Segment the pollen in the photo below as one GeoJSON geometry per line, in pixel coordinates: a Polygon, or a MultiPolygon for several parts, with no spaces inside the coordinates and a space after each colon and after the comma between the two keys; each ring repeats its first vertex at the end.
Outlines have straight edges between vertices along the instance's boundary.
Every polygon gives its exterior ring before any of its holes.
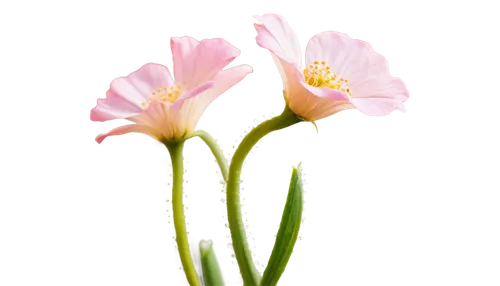
{"type": "Polygon", "coordinates": [[[317,60],[312,63],[304,69],[304,81],[309,85],[322,88],[325,87],[343,92],[352,97],[352,89],[348,86],[349,81],[343,78],[339,75],[332,72],[331,67],[324,61],[317,60]]]}
{"type": "Polygon", "coordinates": [[[150,103],[154,101],[169,102],[174,103],[182,94],[182,90],[181,86],[177,85],[173,85],[169,87],[164,87],[158,88],[151,92],[151,94],[149,98],[141,103],[142,108],[145,109],[149,106],[150,103]]]}

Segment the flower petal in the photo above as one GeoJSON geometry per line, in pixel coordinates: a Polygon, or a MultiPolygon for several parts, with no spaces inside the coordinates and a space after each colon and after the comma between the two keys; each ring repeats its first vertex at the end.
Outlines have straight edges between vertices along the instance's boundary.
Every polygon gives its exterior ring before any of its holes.
{"type": "Polygon", "coordinates": [[[376,116],[384,116],[389,114],[395,110],[399,110],[405,112],[406,110],[404,106],[401,101],[395,99],[387,98],[352,98],[351,101],[354,106],[363,113],[367,115],[376,116]]]}
{"type": "Polygon", "coordinates": [[[306,84],[303,81],[302,75],[293,64],[287,62],[276,57],[273,57],[280,70],[284,84],[284,89],[288,106],[296,115],[307,121],[315,121],[333,114],[342,110],[348,109],[353,107],[344,94],[332,89],[314,87],[306,84]]]}
{"type": "Polygon", "coordinates": [[[214,87],[210,91],[212,97],[216,98],[230,88],[238,83],[242,80],[249,74],[253,72],[253,70],[251,66],[244,64],[242,65],[236,66],[225,70],[219,71],[217,75],[214,78],[214,87]]]}
{"type": "Polygon", "coordinates": [[[187,132],[179,117],[173,109],[173,104],[170,102],[152,101],[144,112],[136,116],[129,118],[128,119],[140,125],[148,126],[155,130],[156,130],[158,140],[168,139],[171,140],[184,138],[184,136],[187,132]]]}
{"type": "Polygon", "coordinates": [[[220,37],[216,38],[206,38],[201,40],[200,43],[196,49],[196,62],[195,69],[190,74],[188,86],[197,86],[212,79],[217,73],[237,60],[241,54],[241,50],[227,39],[220,37]]]}
{"type": "Polygon", "coordinates": [[[207,90],[211,88],[213,88],[215,83],[212,81],[208,81],[190,90],[177,99],[173,105],[173,109],[176,111],[180,110],[179,109],[183,104],[185,100],[195,97],[207,90]]]}
{"type": "Polygon", "coordinates": [[[348,100],[347,96],[342,92],[337,90],[331,89],[326,87],[322,88],[312,86],[302,81],[301,80],[301,85],[310,92],[319,97],[325,98],[329,98],[329,99],[338,101],[345,100],[343,101],[348,100]]]}
{"type": "Polygon", "coordinates": [[[332,115],[337,113],[341,111],[356,108],[348,101],[327,101],[325,100],[322,104],[321,101],[325,99],[321,99],[317,106],[318,106],[310,116],[311,118],[310,122],[311,121],[315,121],[332,115]]]}
{"type": "Polygon", "coordinates": [[[296,65],[299,70],[302,70],[302,59],[299,42],[294,32],[287,22],[282,16],[274,14],[266,14],[261,16],[255,16],[256,19],[262,22],[262,24],[254,24],[257,33],[256,40],[257,44],[263,48],[267,49],[273,53],[278,57],[288,62],[296,65]]]}
{"type": "Polygon", "coordinates": [[[370,77],[382,74],[390,75],[386,59],[381,55],[375,52],[369,43],[362,41],[353,39],[349,36],[345,34],[336,32],[323,32],[312,37],[307,46],[306,51],[306,64],[308,65],[316,61],[325,61],[330,67],[333,72],[347,79],[352,83],[362,81],[370,77]]]}
{"type": "Polygon", "coordinates": [[[352,90],[352,96],[348,98],[355,108],[368,115],[383,116],[397,109],[403,111],[405,110],[403,103],[409,96],[408,90],[403,82],[398,78],[392,77],[389,71],[388,63],[384,57],[373,50],[370,44],[362,41],[353,39],[347,35],[335,32],[324,32],[313,37],[308,44],[306,51],[306,63],[310,64],[316,61],[326,61],[333,72],[350,81],[349,85],[352,90]]]}
{"type": "Polygon", "coordinates": [[[109,136],[121,135],[126,134],[132,132],[136,132],[145,134],[150,136],[154,138],[158,138],[158,135],[156,131],[152,128],[148,126],[135,124],[129,124],[131,125],[126,125],[118,127],[114,129],[113,129],[107,133],[99,135],[95,138],[96,142],[100,144],[103,140],[109,136]]]}
{"type": "Polygon", "coordinates": [[[165,87],[173,85],[173,80],[167,67],[158,64],[148,63],[136,71],[125,77],[121,77],[113,80],[107,93],[105,99],[98,99],[96,107],[91,110],[91,120],[96,121],[105,121],[113,119],[124,118],[130,117],[142,112],[141,103],[151,96],[151,94],[156,88],[165,87]]]}
{"type": "Polygon", "coordinates": [[[106,94],[106,99],[98,99],[96,107],[91,110],[90,117],[91,121],[104,121],[132,116],[141,112],[142,110],[139,106],[124,99],[109,90],[106,94]]]}
{"type": "Polygon", "coordinates": [[[403,104],[409,97],[409,93],[403,81],[398,78],[391,78],[389,79],[384,79],[367,81],[362,84],[353,87],[353,94],[358,96],[354,96],[350,99],[354,106],[362,112],[368,115],[383,116],[388,114],[395,110],[399,110],[403,112],[406,110],[403,104]]]}
{"type": "Polygon", "coordinates": [[[288,62],[272,54],[273,59],[277,67],[282,79],[283,83],[283,89],[286,95],[287,101],[291,98],[295,97],[296,94],[300,94],[304,92],[304,88],[302,84],[303,80],[302,74],[293,63],[288,62]]]}
{"type": "Polygon", "coordinates": [[[171,46],[173,54],[174,70],[176,81],[187,89],[191,89],[211,80],[215,75],[232,61],[240,54],[240,50],[235,47],[223,39],[219,38],[213,39],[206,39],[199,42],[192,38],[189,37],[171,38],[171,46]]]}
{"type": "Polygon", "coordinates": [[[248,65],[241,65],[220,71],[213,79],[213,87],[195,95],[187,98],[177,106],[178,102],[174,103],[174,109],[177,113],[175,114],[184,125],[189,134],[195,131],[197,123],[207,107],[219,96],[233,86],[245,78],[250,73],[254,70],[248,65]]]}
{"type": "Polygon", "coordinates": [[[196,59],[194,56],[196,53],[196,48],[200,43],[196,37],[188,34],[182,35],[173,35],[169,37],[168,42],[169,53],[171,54],[170,60],[171,60],[174,73],[175,83],[183,85],[188,81],[191,76],[191,72],[195,69],[196,59]]]}

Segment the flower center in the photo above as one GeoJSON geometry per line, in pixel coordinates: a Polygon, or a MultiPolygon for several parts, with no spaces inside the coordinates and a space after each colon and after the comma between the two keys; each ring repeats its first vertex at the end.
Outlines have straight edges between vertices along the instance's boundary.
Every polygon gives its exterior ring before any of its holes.
{"type": "Polygon", "coordinates": [[[328,88],[344,92],[350,96],[352,96],[352,90],[349,86],[348,80],[341,77],[339,75],[332,72],[330,66],[324,61],[314,61],[314,63],[307,66],[304,70],[304,79],[306,83],[312,86],[319,87],[328,87],[328,88]]]}
{"type": "Polygon", "coordinates": [[[179,85],[173,85],[170,87],[165,87],[159,88],[155,90],[152,92],[150,97],[141,104],[144,109],[152,102],[154,101],[169,102],[174,103],[182,94],[182,87],[179,85]]]}

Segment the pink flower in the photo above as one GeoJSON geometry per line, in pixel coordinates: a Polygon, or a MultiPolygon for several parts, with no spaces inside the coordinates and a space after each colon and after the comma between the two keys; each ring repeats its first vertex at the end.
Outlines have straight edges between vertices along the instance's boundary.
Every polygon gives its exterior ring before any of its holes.
{"type": "Polygon", "coordinates": [[[390,113],[395,110],[406,111],[403,102],[408,99],[409,94],[403,81],[390,75],[386,59],[372,49],[371,45],[365,42],[353,39],[347,35],[336,32],[324,32],[314,36],[307,45],[305,58],[306,64],[305,69],[302,65],[301,52],[296,35],[283,17],[273,14],[267,14],[255,17],[263,24],[254,24],[258,34],[256,40],[258,45],[270,51],[280,72],[283,81],[285,98],[290,109],[297,115],[308,121],[315,121],[346,109],[355,108],[368,115],[382,116],[390,113]]]}
{"type": "Polygon", "coordinates": [[[127,76],[118,78],[112,82],[105,99],[98,99],[96,107],[91,110],[90,118],[94,121],[104,121],[123,118],[136,123],[116,128],[107,133],[98,135],[95,140],[100,143],[108,136],[125,134],[131,132],[137,132],[147,134],[160,141],[182,139],[192,134],[199,119],[208,105],[220,95],[253,71],[249,65],[242,65],[223,70],[222,69],[235,59],[241,52],[223,39],[209,39],[198,41],[190,37],[171,38],[175,80],[171,76],[167,67],[157,64],[149,63],[127,76]]]}

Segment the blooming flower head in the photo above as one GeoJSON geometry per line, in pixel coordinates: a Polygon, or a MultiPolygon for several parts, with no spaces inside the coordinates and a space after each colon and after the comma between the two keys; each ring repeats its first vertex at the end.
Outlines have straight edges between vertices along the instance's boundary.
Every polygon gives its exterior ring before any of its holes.
{"type": "Polygon", "coordinates": [[[96,141],[100,143],[108,136],[125,134],[131,132],[137,132],[147,134],[160,141],[167,140],[181,140],[193,133],[197,123],[207,106],[221,94],[240,81],[248,74],[252,72],[252,68],[246,64],[222,70],[241,53],[238,49],[222,39],[209,39],[198,41],[189,37],[171,38],[175,81],[172,77],[167,67],[157,64],[149,63],[127,76],[118,78],[113,81],[104,99],[98,99],[97,106],[92,109],[90,117],[92,121],[104,121],[123,118],[136,123],[116,128],[105,134],[101,134],[96,137],[96,141]]]}
{"type": "Polygon", "coordinates": [[[381,55],[375,52],[368,43],[353,39],[347,35],[336,32],[324,32],[314,36],[307,45],[305,56],[305,66],[302,65],[302,58],[298,40],[294,32],[283,17],[273,14],[266,14],[255,17],[263,23],[254,24],[258,34],[256,40],[258,45],[270,51],[283,79],[285,98],[290,109],[298,116],[308,121],[314,121],[336,113],[342,110],[355,108],[368,115],[382,116],[390,113],[395,110],[406,111],[403,103],[410,96],[402,80],[391,76],[386,59],[381,55]]]}

